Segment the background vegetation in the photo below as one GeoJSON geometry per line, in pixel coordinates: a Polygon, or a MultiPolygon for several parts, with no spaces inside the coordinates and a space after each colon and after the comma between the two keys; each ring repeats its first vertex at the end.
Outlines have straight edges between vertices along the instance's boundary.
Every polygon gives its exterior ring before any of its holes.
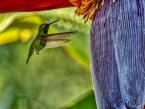
{"type": "Polygon", "coordinates": [[[41,12],[33,13],[9,13],[0,15],[0,109],[96,109],[94,94],[92,84],[90,68],[89,57],[89,34],[90,24],[84,24],[82,20],[78,17],[74,15],[73,8],[68,9],[62,9],[50,11],[41,12]],[[33,56],[30,61],[29,65],[25,65],[29,47],[31,42],[36,35],[40,24],[46,22],[51,22],[57,19],[61,20],[50,27],[49,33],[68,31],[74,30],[78,32],[72,37],[72,41],[66,46],[52,49],[46,49],[41,52],[39,56],[33,56]]]}

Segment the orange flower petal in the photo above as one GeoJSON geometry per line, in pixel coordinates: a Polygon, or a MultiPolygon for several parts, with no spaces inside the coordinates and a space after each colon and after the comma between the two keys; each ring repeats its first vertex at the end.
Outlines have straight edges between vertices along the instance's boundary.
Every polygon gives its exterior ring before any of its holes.
{"type": "Polygon", "coordinates": [[[68,0],[75,6],[80,6],[81,4],[81,0],[68,0]]]}

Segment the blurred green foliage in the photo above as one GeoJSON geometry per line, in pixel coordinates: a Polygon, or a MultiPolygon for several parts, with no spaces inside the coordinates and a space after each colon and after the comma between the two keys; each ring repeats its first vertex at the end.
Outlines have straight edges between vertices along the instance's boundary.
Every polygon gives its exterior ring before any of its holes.
{"type": "Polygon", "coordinates": [[[9,13],[0,15],[0,78],[0,109],[96,109],[94,93],[93,92],[91,76],[89,58],[89,32],[90,24],[84,24],[79,17],[74,16],[73,11],[74,11],[73,7],[68,9],[63,9],[47,11],[43,12],[31,13],[9,13]],[[74,30],[78,32],[72,38],[72,40],[67,46],[58,48],[50,49],[46,49],[41,52],[39,56],[34,55],[30,61],[28,65],[25,64],[30,44],[37,32],[38,28],[41,23],[53,21],[57,19],[61,20],[55,24],[51,26],[49,33],[68,31],[74,30]]]}

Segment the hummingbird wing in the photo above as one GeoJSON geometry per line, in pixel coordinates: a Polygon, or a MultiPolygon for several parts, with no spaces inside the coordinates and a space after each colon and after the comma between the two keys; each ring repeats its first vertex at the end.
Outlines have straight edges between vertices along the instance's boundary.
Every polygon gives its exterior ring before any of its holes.
{"type": "Polygon", "coordinates": [[[49,34],[45,36],[46,44],[46,48],[55,48],[56,47],[63,46],[68,43],[71,39],[71,35],[76,32],[63,32],[63,33],[49,34]]]}
{"type": "Polygon", "coordinates": [[[29,61],[34,52],[33,43],[32,43],[29,49],[29,51],[26,63],[27,65],[29,61]]]}

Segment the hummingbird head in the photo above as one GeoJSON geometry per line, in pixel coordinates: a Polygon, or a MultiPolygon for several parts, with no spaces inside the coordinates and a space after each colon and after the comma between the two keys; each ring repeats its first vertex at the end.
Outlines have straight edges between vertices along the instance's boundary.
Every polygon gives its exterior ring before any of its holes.
{"type": "Polygon", "coordinates": [[[42,35],[47,35],[48,33],[49,26],[54,23],[58,21],[57,19],[56,21],[54,21],[50,23],[46,24],[48,23],[41,24],[39,28],[39,33],[42,35]]]}
{"type": "Polygon", "coordinates": [[[41,24],[39,28],[39,33],[45,35],[48,33],[48,29],[49,25],[47,24],[41,24]]]}

